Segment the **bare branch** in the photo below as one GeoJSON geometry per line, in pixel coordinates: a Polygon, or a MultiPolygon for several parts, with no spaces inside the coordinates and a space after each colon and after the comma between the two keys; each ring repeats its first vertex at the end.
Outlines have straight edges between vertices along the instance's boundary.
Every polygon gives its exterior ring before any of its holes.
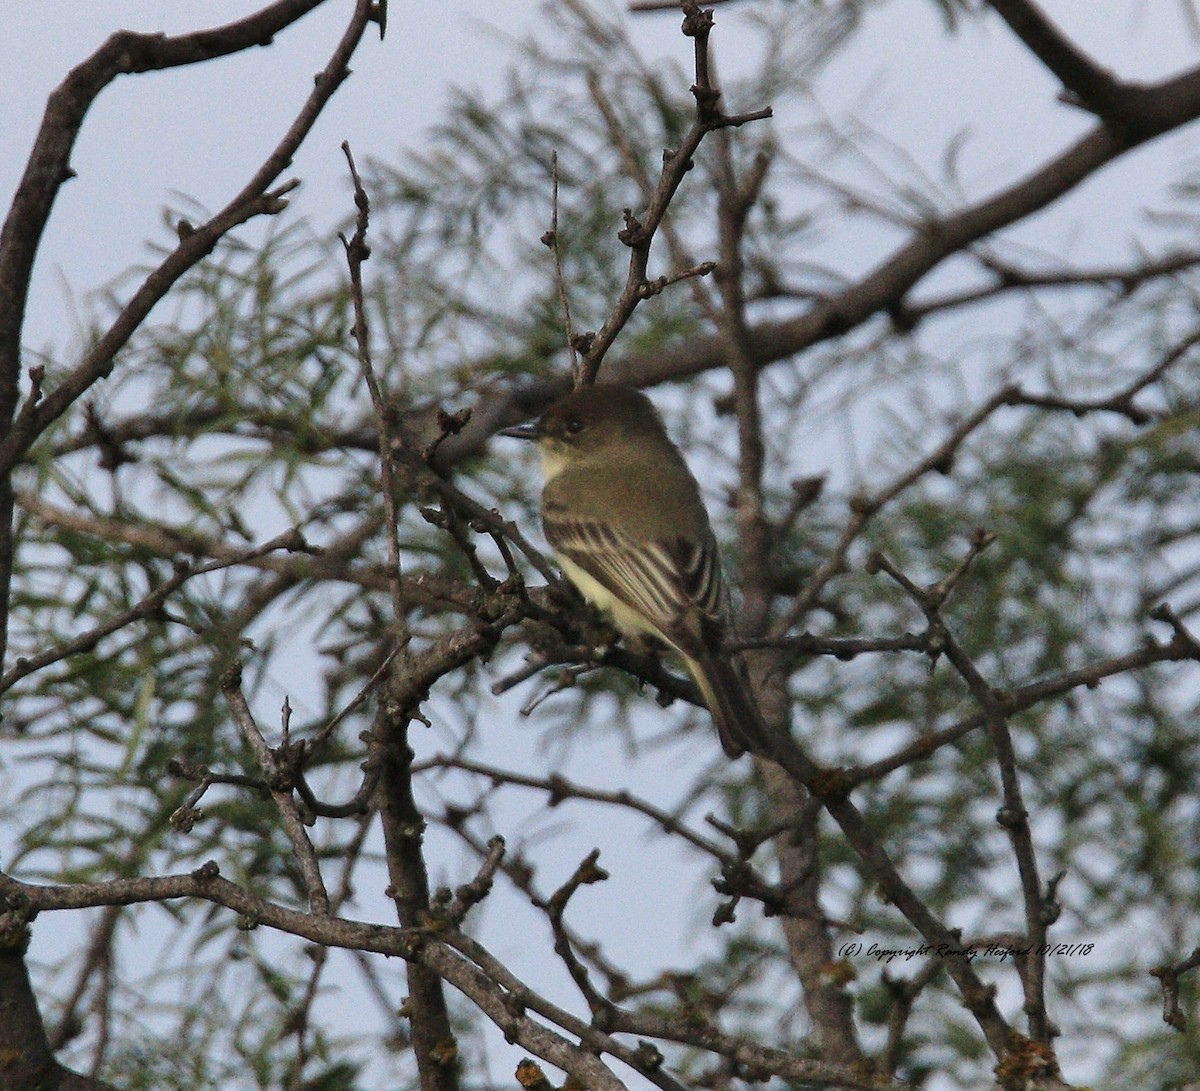
{"type": "MultiPolygon", "coordinates": [[[[236,722],[258,765],[265,773],[270,794],[280,813],[284,828],[303,876],[312,911],[319,916],[329,916],[331,912],[330,902],[315,851],[293,797],[297,763],[303,752],[303,743],[295,749],[286,738],[278,749],[270,748],[257,726],[241,688],[241,667],[237,665],[229,669],[222,681],[222,688],[236,722]]],[[[286,732],[288,712],[286,702],[284,724],[286,732]]]]}
{"type": "Polygon", "coordinates": [[[740,637],[729,642],[729,650],[742,650],[758,648],[775,648],[809,656],[829,656],[845,662],[865,654],[904,651],[928,653],[930,649],[928,633],[915,634],[905,633],[897,637],[824,637],[805,632],[781,637],[740,637]]]}
{"type": "Polygon", "coordinates": [[[1044,987],[1046,934],[1051,918],[1042,897],[1042,890],[1027,809],[1024,804],[1009,723],[1000,699],[948,628],[940,612],[947,592],[993,537],[978,531],[962,564],[944,580],[928,589],[917,588],[899,569],[879,553],[873,555],[873,567],[889,574],[910,596],[923,612],[942,652],[958,672],[984,713],[1001,780],[1003,804],[995,819],[1009,835],[1017,863],[1025,905],[1026,932],[1032,949],[1023,963],[1022,983],[1025,991],[1024,1007],[1033,1041],[1050,1048],[1053,1036],[1046,1011],[1044,987]]]}
{"type": "Polygon", "coordinates": [[[625,227],[618,236],[630,249],[630,263],[624,290],[606,320],[591,340],[584,356],[578,385],[587,385],[595,381],[605,355],[645,294],[651,244],[685,175],[693,167],[693,157],[707,134],[716,130],[770,117],[770,109],[737,116],[727,116],[717,106],[721,93],[713,84],[709,73],[708,38],[712,23],[711,12],[703,13],[692,0],[685,0],[683,33],[694,40],[696,82],[692,89],[696,102],[696,119],[678,147],[664,153],[662,172],[644,212],[636,218],[630,208],[625,211],[625,227]]]}
{"type": "Polygon", "coordinates": [[[557,151],[553,151],[551,159],[552,189],[551,222],[549,230],[542,235],[540,241],[551,250],[553,257],[556,283],[563,319],[566,342],[569,353],[573,382],[578,385],[580,376],[577,339],[571,317],[570,308],[562,261],[561,247],[559,235],[559,172],[557,151]]]}
{"type": "MultiPolygon", "coordinates": [[[[762,322],[750,328],[750,347],[757,367],[790,357],[812,345],[839,336],[881,312],[890,313],[931,270],[980,239],[1047,206],[1112,161],[1137,146],[1200,116],[1200,72],[1199,68],[1146,88],[1140,93],[1139,124],[1114,131],[1101,124],[1022,179],[984,199],[938,220],[931,218],[912,233],[908,241],[874,269],[839,292],[826,296],[800,315],[787,320],[762,322]]],[[[653,354],[625,357],[609,362],[609,379],[645,387],[680,379],[725,366],[722,337],[695,337],[673,347],[656,348],[653,354]]]]}
{"type": "Polygon", "coordinates": [[[548,806],[555,807],[569,798],[607,804],[631,810],[648,818],[666,834],[678,835],[696,848],[724,863],[734,863],[734,857],[716,843],[684,824],[678,817],[621,788],[615,791],[585,787],[558,774],[542,777],[510,771],[501,767],[470,760],[456,755],[438,754],[414,764],[413,773],[439,769],[457,769],[484,777],[497,784],[508,784],[545,792],[549,795],[548,806]]]}
{"type": "Polygon", "coordinates": [[[473,907],[483,901],[491,891],[495,876],[503,862],[506,850],[504,839],[498,835],[489,840],[486,853],[479,871],[473,879],[451,891],[447,888],[438,891],[432,902],[430,913],[432,919],[457,929],[473,907]]]}
{"type": "MultiPolygon", "coordinates": [[[[192,528],[161,525],[142,515],[135,522],[111,517],[85,515],[57,506],[29,492],[17,492],[17,503],[47,525],[73,531],[105,542],[126,544],[169,560],[181,555],[213,558],[225,567],[239,565],[280,574],[291,585],[306,579],[334,580],[375,591],[388,590],[388,577],[379,567],[353,563],[361,556],[363,543],[378,531],[378,521],[367,518],[327,546],[287,557],[242,550],[192,528]]],[[[406,580],[404,591],[408,601],[431,609],[470,610],[470,594],[454,582],[432,573],[421,573],[406,580]]]]}
{"type": "MultiPolygon", "coordinates": [[[[1100,661],[1090,666],[1065,672],[1022,687],[995,693],[1003,714],[1008,717],[1081,688],[1094,689],[1104,680],[1140,670],[1157,663],[1200,659],[1200,646],[1181,625],[1171,643],[1161,644],[1149,638],[1138,651],[1100,661]]],[[[853,786],[885,776],[915,761],[925,759],[942,747],[953,743],[986,725],[985,714],[977,714],[966,718],[951,727],[925,735],[889,757],[860,767],[843,770],[848,785],[853,786]]],[[[1161,612],[1157,615],[1165,621],[1167,617],[1161,612]]]]}
{"type": "MultiPolygon", "coordinates": [[[[782,731],[772,730],[769,736],[769,757],[809,792],[818,799],[836,822],[852,848],[888,899],[930,945],[956,949],[960,938],[937,918],[904,879],[885,849],[870,830],[862,814],[848,797],[848,787],[840,771],[821,769],[792,738],[782,731]]],[[[985,985],[965,959],[950,959],[946,969],[996,1057],[1003,1058],[1011,1048],[1011,1030],[995,1003],[994,990],[985,985]]]]}
{"type": "Polygon", "coordinates": [[[1155,419],[1156,415],[1136,405],[1134,400],[1136,396],[1163,377],[1170,368],[1188,355],[1200,342],[1200,327],[1181,339],[1152,366],[1125,388],[1111,395],[1086,399],[1076,399],[1050,394],[1031,394],[1018,387],[1010,388],[1007,405],[1027,405],[1042,408],[1068,411],[1079,417],[1096,412],[1120,413],[1136,425],[1144,425],[1155,419]]]}
{"type": "Polygon", "coordinates": [[[912,330],[925,316],[960,308],[1012,292],[1027,292],[1043,289],[1100,289],[1124,296],[1130,295],[1144,284],[1193,269],[1200,263],[1200,253],[1183,252],[1126,266],[1112,266],[1044,271],[1022,269],[990,255],[977,257],[993,277],[992,282],[977,287],[948,292],[916,301],[903,301],[890,310],[890,315],[898,330],[912,330]]]}
{"type": "Polygon", "coordinates": [[[903,980],[893,979],[885,970],[881,976],[881,983],[890,997],[887,1027],[887,1040],[883,1052],[881,1062],[883,1070],[888,1076],[894,1076],[903,1056],[904,1034],[916,1000],[925,987],[929,985],[942,968],[938,960],[930,959],[911,979],[903,980]]]}
{"type": "Polygon", "coordinates": [[[1059,79],[1070,94],[1072,103],[1081,106],[1115,122],[1120,120],[1127,95],[1126,88],[1063,35],[1050,21],[1032,0],[989,0],[990,6],[997,11],[1014,32],[1030,50],[1059,79]]]}
{"type": "Polygon", "coordinates": [[[870,519],[889,503],[930,472],[947,470],[960,447],[977,430],[1002,406],[1009,404],[1012,388],[1005,387],[993,395],[965,417],[934,450],[873,494],[856,496],[852,500],[850,517],[832,551],[812,575],[804,589],[774,628],[774,632],[781,635],[794,626],[810,611],[824,588],[833,577],[845,570],[847,554],[870,519]]]}
{"type": "MultiPolygon", "coordinates": [[[[178,245],[135,291],[107,332],[59,384],[18,420],[0,443],[0,472],[11,470],[38,435],[96,382],[110,373],[115,355],[158,302],[188,269],[207,256],[226,233],[255,216],[279,214],[286,206],[283,197],[300,183],[294,181],[268,189],[286,168],[335,91],[349,75],[349,62],[373,13],[371,0],[357,0],[355,11],[343,35],[290,128],[242,190],[223,209],[205,223],[183,232],[178,245]]],[[[204,48],[205,37],[219,32],[201,32],[199,48],[195,36],[176,39],[123,32],[113,36],[92,59],[74,70],[61,91],[65,99],[77,95],[76,84],[86,89],[87,101],[122,70],[147,71],[208,58],[213,47],[204,48]]],[[[74,134],[82,120],[82,113],[70,117],[70,139],[61,147],[59,133],[44,138],[56,146],[61,176],[74,134]]],[[[285,11],[292,12],[289,22],[316,5],[317,0],[291,1],[272,6],[278,20],[285,11]]],[[[273,34],[256,20],[257,36],[249,41],[244,27],[235,40],[242,49],[273,34]]],[[[8,330],[0,328],[0,353],[10,338],[8,330]]],[[[0,291],[9,274],[0,258],[0,291]]],[[[38,164],[39,176],[48,169],[47,164],[38,164]]],[[[38,157],[39,140],[29,170],[38,157]]]]}
{"type": "MultiPolygon", "coordinates": [[[[57,885],[26,884],[0,873],[0,902],[25,915],[52,910],[165,901],[194,897],[235,910],[251,927],[264,925],[324,945],[399,957],[420,965],[456,987],[515,1042],[572,1075],[594,1091],[628,1091],[595,1055],[525,1014],[522,1006],[537,999],[533,991],[506,971],[504,982],[486,973],[474,964],[420,929],[400,928],[296,911],[265,900],[220,877],[217,865],[212,862],[188,874],[57,885]]],[[[465,944],[475,957],[482,949],[459,934],[451,934],[446,941],[465,944]]],[[[613,1055],[636,1061],[635,1051],[612,1042],[613,1055]]],[[[665,1091],[685,1091],[675,1080],[661,1083],[665,1091]]],[[[565,1026],[588,1028],[563,1011],[565,1026]]],[[[543,1001],[537,1009],[557,1010],[543,1001]]]]}
{"type": "Polygon", "coordinates": [[[107,331],[51,391],[43,395],[40,376],[31,378],[32,388],[26,406],[17,414],[22,330],[34,260],[57,192],[72,173],[69,160],[85,115],[99,92],[122,73],[144,72],[199,62],[259,45],[315,7],[322,0],[283,0],[227,27],[177,37],[121,31],[114,35],[90,58],[75,68],[49,99],[46,114],[0,236],[0,668],[6,656],[13,555],[12,525],[14,500],[10,473],[42,432],[113,368],[115,356],[159,301],[186,271],[207,256],[226,233],[255,216],[279,214],[286,206],[285,196],[298,182],[289,182],[273,187],[334,92],[349,73],[348,63],[367,25],[382,9],[370,0],[358,0],[347,29],[293,124],[250,180],[222,211],[198,227],[180,231],[178,245],[133,293],[107,331]]]}
{"type": "Polygon", "coordinates": [[[360,367],[375,410],[381,484],[385,514],[385,530],[388,554],[387,573],[391,599],[396,648],[403,650],[411,639],[404,593],[399,541],[397,501],[392,458],[393,445],[386,399],[373,369],[362,281],[362,265],[370,256],[367,234],[369,223],[369,199],[357,170],[349,143],[343,142],[342,147],[353,182],[355,203],[357,211],[355,231],[350,241],[341,236],[350,276],[354,319],[353,331],[360,367]]]}
{"type": "Polygon", "coordinates": [[[547,910],[554,936],[554,948],[591,1010],[594,1023],[604,1029],[606,1015],[614,1006],[592,986],[588,970],[575,955],[570,938],[564,928],[563,917],[568,902],[580,886],[604,881],[609,878],[608,872],[598,866],[600,850],[594,848],[579,865],[569,879],[549,899],[547,910]]]}

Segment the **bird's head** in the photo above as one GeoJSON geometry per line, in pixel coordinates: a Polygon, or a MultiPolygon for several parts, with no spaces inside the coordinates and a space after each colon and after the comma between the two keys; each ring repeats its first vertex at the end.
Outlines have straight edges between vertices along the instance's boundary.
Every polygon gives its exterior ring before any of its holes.
{"type": "Polygon", "coordinates": [[[649,399],[633,387],[615,385],[583,386],[556,401],[536,420],[503,430],[498,434],[537,442],[542,456],[545,477],[548,482],[564,469],[577,467],[608,466],[642,456],[668,441],[662,423],[649,399]]]}

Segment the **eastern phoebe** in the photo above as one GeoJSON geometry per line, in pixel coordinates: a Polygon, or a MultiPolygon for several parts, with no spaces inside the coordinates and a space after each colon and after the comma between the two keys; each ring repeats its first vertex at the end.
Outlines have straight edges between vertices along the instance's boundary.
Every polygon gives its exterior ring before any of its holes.
{"type": "Polygon", "coordinates": [[[618,627],[628,633],[650,633],[679,652],[710,708],[725,752],[733,759],[748,751],[766,753],[766,729],[743,677],[723,643],[733,626],[717,546],[697,483],[646,395],[623,385],[584,386],[554,403],[534,422],[503,430],[499,434],[538,442],[545,480],[541,503],[544,532],[564,573],[587,600],[610,614],[618,627]]]}

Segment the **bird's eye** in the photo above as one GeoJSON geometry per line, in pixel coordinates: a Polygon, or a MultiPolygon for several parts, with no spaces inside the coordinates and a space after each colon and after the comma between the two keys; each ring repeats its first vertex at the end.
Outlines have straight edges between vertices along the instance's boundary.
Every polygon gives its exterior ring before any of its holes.
{"type": "Polygon", "coordinates": [[[576,435],[582,431],[584,427],[584,422],[579,418],[569,418],[566,424],[566,432],[571,435],[576,435]]]}

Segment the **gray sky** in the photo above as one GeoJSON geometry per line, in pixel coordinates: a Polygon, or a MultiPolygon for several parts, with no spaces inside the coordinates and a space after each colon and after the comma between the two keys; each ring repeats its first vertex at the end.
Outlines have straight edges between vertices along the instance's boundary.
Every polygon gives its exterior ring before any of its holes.
{"type": "MultiPolygon", "coordinates": [[[[144,239],[167,239],[159,210],[183,193],[216,210],[236,190],[283,130],[338,33],[347,5],[330,5],[279,37],[272,47],[207,65],[118,80],[104,91],[87,118],[72,161],[79,176],[61,190],[37,269],[25,343],[33,348],[69,340],[72,316],[69,294],[84,295],[145,256],[144,239]]],[[[966,28],[953,42],[942,36],[931,0],[904,0],[871,17],[863,41],[829,68],[818,88],[834,109],[854,107],[934,174],[947,138],[967,131],[963,176],[980,194],[1011,177],[1082,129],[1087,119],[1053,102],[1054,84],[995,18],[966,28]]],[[[538,0],[439,0],[435,3],[394,2],[386,41],[369,36],[355,56],[353,77],[341,88],[297,158],[293,171],[305,184],[294,197],[293,210],[329,235],[350,209],[339,142],[349,138],[359,158],[394,156],[437,119],[451,81],[493,92],[499,88],[507,53],[504,36],[520,37],[540,24],[538,0]],[[504,22],[501,30],[486,30],[484,17],[504,22]]],[[[6,75],[0,111],[0,192],[6,207],[51,89],[116,27],[177,33],[245,15],[257,5],[229,0],[114,0],[98,5],[75,0],[15,1],[0,6],[0,40],[6,75]]],[[[1195,48],[1176,3],[1107,5],[1102,16],[1090,0],[1059,0],[1050,7],[1070,33],[1123,76],[1159,79],[1187,63],[1195,48]]],[[[1081,257],[1118,242],[1111,218],[1142,188],[1130,179],[1135,170],[1146,181],[1142,152],[1087,185],[1106,204],[1106,229],[1092,238],[1072,215],[1072,243],[1081,257]]],[[[737,8],[719,9],[716,48],[727,77],[754,39],[740,33],[737,8]]],[[[672,14],[637,19],[635,31],[656,52],[688,58],[672,14]]],[[[864,238],[861,246],[831,245],[849,271],[883,242],[864,238]]],[[[1194,146],[1196,137],[1186,133],[1172,143],[1194,146]]],[[[1045,238],[1046,217],[1036,225],[1045,238]]]]}
{"type": "MultiPolygon", "coordinates": [[[[201,66],[119,79],[102,93],[87,118],[72,161],[78,176],[62,189],[40,257],[26,343],[40,348],[49,339],[61,345],[70,314],[63,292],[86,293],[145,256],[144,239],[167,240],[159,210],[182,192],[215,211],[230,198],[283,132],[337,38],[350,6],[336,3],[324,7],[278,38],[271,47],[201,66]]],[[[293,200],[293,211],[327,232],[351,210],[339,142],[349,138],[361,162],[371,155],[390,157],[438,118],[447,83],[452,79],[496,89],[504,60],[502,44],[476,27],[475,15],[495,6],[451,0],[434,3],[393,3],[387,38],[381,44],[372,29],[353,61],[354,75],[339,91],[300,152],[291,173],[305,182],[293,200]]],[[[21,1],[0,5],[0,39],[5,68],[5,94],[0,97],[0,189],[6,208],[51,90],[116,28],[178,33],[242,17],[260,5],[244,0],[214,0],[162,3],[157,0],[116,0],[99,5],[69,0],[34,3],[21,1]]],[[[511,0],[501,6],[510,32],[521,34],[536,19],[536,0],[511,0]]]]}

